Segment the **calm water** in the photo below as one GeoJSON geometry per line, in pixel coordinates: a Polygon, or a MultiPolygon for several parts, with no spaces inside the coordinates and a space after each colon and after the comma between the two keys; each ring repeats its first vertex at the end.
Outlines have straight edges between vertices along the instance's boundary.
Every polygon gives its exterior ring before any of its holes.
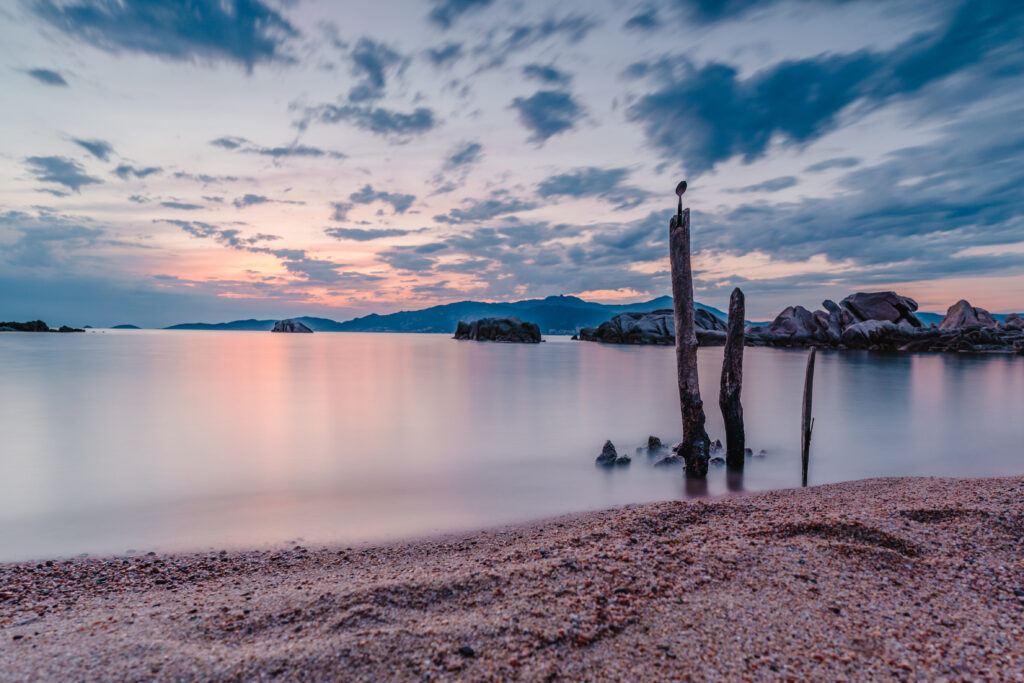
{"type": "MultiPolygon", "coordinates": [[[[704,490],[687,483],[678,470],[652,469],[642,455],[628,469],[598,471],[592,463],[606,437],[630,454],[652,433],[669,442],[679,439],[679,419],[671,348],[613,347],[554,338],[538,346],[457,342],[440,335],[331,334],[277,335],[261,332],[98,331],[80,335],[0,334],[0,560],[92,553],[277,545],[302,538],[302,543],[358,543],[473,528],[619,504],[728,492],[724,468],[713,467],[704,490]]],[[[810,483],[894,475],[1024,475],[1024,358],[946,355],[885,355],[847,352],[818,354],[810,483]]],[[[749,446],[769,453],[749,460],[743,480],[730,486],[753,490],[798,486],[800,399],[806,353],[764,349],[746,350],[744,401],[749,446]]],[[[723,435],[716,397],[722,349],[701,349],[700,367],[712,438],[723,435]]]]}

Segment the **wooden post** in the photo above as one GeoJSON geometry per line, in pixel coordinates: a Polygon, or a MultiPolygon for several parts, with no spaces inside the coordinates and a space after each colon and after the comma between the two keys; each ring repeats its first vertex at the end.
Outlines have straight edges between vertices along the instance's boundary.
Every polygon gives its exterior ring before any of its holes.
{"type": "Polygon", "coordinates": [[[678,186],[679,204],[677,214],[670,222],[670,259],[674,306],[674,319],[676,343],[677,374],[683,430],[683,442],[678,452],[685,460],[686,476],[702,478],[707,475],[710,441],[705,429],[705,416],[698,383],[697,352],[698,345],[695,332],[693,290],[690,257],[690,232],[689,209],[682,210],[681,197],[686,188],[685,180],[678,186]]]}
{"type": "Polygon", "coordinates": [[[807,361],[805,381],[803,396],[801,442],[802,474],[802,485],[806,487],[807,483],[810,444],[813,425],[812,412],[812,402],[815,356],[816,349],[812,347],[807,361]]]}
{"type": "Polygon", "coordinates": [[[745,438],[741,400],[742,378],[742,365],[744,349],[744,332],[745,302],[743,292],[736,287],[731,294],[728,315],[727,333],[721,378],[719,402],[725,424],[727,449],[726,460],[727,467],[731,469],[742,469],[744,465],[745,438]]]}

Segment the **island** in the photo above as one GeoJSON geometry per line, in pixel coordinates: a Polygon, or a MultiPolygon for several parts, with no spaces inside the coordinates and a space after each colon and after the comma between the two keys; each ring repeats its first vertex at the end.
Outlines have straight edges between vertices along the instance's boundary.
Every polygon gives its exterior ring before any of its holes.
{"type": "Polygon", "coordinates": [[[81,328],[75,328],[63,325],[56,329],[50,328],[43,320],[36,320],[27,322],[0,322],[0,332],[9,332],[13,331],[22,332],[56,332],[60,333],[75,332],[84,332],[85,330],[81,328]]]}
{"type": "Polygon", "coordinates": [[[542,339],[539,326],[531,322],[524,322],[515,316],[500,318],[483,318],[469,322],[460,320],[454,335],[454,339],[462,340],[489,341],[511,343],[540,343],[542,339]]]}
{"type": "Polygon", "coordinates": [[[311,333],[314,331],[301,322],[293,319],[285,319],[276,321],[271,332],[278,333],[311,333]]]}

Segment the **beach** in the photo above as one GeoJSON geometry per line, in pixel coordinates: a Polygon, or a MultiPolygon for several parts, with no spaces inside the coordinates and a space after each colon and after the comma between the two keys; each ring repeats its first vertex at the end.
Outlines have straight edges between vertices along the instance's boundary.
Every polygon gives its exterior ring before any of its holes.
{"type": "Polygon", "coordinates": [[[0,565],[0,667],[4,680],[71,679],[398,680],[595,679],[939,679],[1024,677],[1024,561],[1024,477],[981,479],[889,478],[693,501],[629,506],[461,535],[374,547],[316,548],[70,559],[0,565]]]}

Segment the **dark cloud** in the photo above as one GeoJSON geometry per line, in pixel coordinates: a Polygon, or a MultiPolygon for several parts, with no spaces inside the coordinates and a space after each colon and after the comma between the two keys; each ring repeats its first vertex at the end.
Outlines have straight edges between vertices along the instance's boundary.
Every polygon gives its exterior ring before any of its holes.
{"type": "Polygon", "coordinates": [[[440,223],[453,224],[459,224],[475,222],[491,219],[496,217],[526,211],[536,208],[537,204],[516,199],[508,199],[493,198],[485,200],[470,200],[466,208],[456,208],[451,210],[445,215],[434,215],[434,220],[440,223]]]}
{"type": "Polygon", "coordinates": [[[339,228],[331,227],[324,229],[325,234],[340,240],[369,241],[389,237],[406,236],[411,231],[398,229],[369,229],[339,228]]]}
{"type": "Polygon", "coordinates": [[[649,196],[648,192],[639,188],[623,184],[630,174],[627,168],[604,168],[588,167],[575,169],[571,172],[551,176],[541,182],[538,187],[538,196],[545,198],[564,196],[579,198],[591,196],[603,198],[616,205],[618,209],[625,209],[637,206],[649,196]]]}
{"type": "Polygon", "coordinates": [[[349,211],[354,208],[354,204],[350,202],[332,202],[331,205],[333,212],[332,218],[336,221],[343,221],[347,220],[348,214],[349,211]]]}
{"type": "Polygon", "coordinates": [[[39,68],[26,70],[25,73],[36,80],[47,85],[67,87],[69,85],[63,76],[59,72],[47,69],[39,68]]]}
{"type": "Polygon", "coordinates": [[[726,190],[727,192],[734,193],[738,193],[775,192],[790,188],[798,184],[798,179],[793,176],[782,176],[744,187],[726,190]]]}
{"type": "Polygon", "coordinates": [[[340,106],[326,104],[306,109],[306,120],[300,123],[300,127],[304,127],[310,120],[326,124],[332,124],[344,121],[364,130],[387,137],[401,138],[426,133],[436,126],[434,111],[421,106],[408,114],[380,107],[347,105],[340,106]]]}
{"type": "Polygon", "coordinates": [[[463,53],[463,47],[461,43],[449,43],[439,47],[427,49],[424,53],[429,61],[436,67],[440,67],[445,66],[459,59],[463,53]]]}
{"type": "Polygon", "coordinates": [[[537,80],[550,85],[568,86],[571,82],[572,76],[561,71],[550,65],[528,64],[523,67],[522,72],[525,78],[537,80]]]}
{"type": "Polygon", "coordinates": [[[224,136],[210,141],[210,144],[227,150],[250,154],[256,154],[275,158],[292,157],[319,157],[344,158],[347,156],[340,152],[324,150],[320,148],[301,144],[295,142],[284,146],[268,147],[255,144],[245,138],[234,136],[224,136]]]}
{"type": "Polygon", "coordinates": [[[570,44],[575,44],[581,41],[598,25],[596,21],[587,16],[576,14],[557,19],[550,17],[536,23],[511,25],[500,31],[491,31],[484,43],[474,48],[474,54],[484,60],[480,68],[482,70],[499,67],[505,64],[510,56],[551,38],[562,37],[570,44]]]}
{"type": "Polygon", "coordinates": [[[274,61],[289,62],[293,60],[284,53],[285,42],[299,33],[281,14],[260,0],[190,0],[176,9],[161,0],[83,0],[59,4],[50,0],[33,0],[30,5],[36,14],[60,30],[102,49],[114,52],[122,51],[139,52],[170,60],[232,61],[250,69],[257,63],[274,61]]]}
{"type": "Polygon", "coordinates": [[[358,191],[350,194],[349,199],[353,202],[359,204],[368,204],[378,201],[382,201],[391,205],[395,213],[400,214],[405,213],[416,199],[415,195],[373,190],[372,186],[368,184],[358,191]]]}
{"type": "Polygon", "coordinates": [[[392,68],[407,63],[407,59],[385,44],[363,37],[357,43],[350,56],[352,61],[352,73],[358,78],[358,83],[349,90],[348,101],[355,103],[367,102],[383,97],[386,85],[386,74],[392,68]]]}
{"type": "Polygon", "coordinates": [[[511,106],[517,110],[520,123],[532,133],[530,140],[541,145],[552,136],[571,130],[584,115],[583,107],[578,104],[569,92],[546,90],[537,92],[528,98],[518,97],[514,99],[511,106]]]}
{"type": "Polygon", "coordinates": [[[842,169],[855,167],[861,163],[861,159],[854,157],[838,157],[821,161],[806,167],[804,171],[810,173],[816,173],[838,168],[842,169]]]}
{"type": "Polygon", "coordinates": [[[102,183],[100,179],[87,174],[82,166],[72,159],[56,156],[32,156],[25,160],[29,171],[40,181],[62,185],[77,193],[83,185],[102,183]]]}
{"type": "Polygon", "coordinates": [[[234,176],[218,176],[206,174],[195,174],[184,172],[175,172],[173,175],[174,178],[179,179],[191,180],[206,185],[217,183],[232,182],[238,182],[246,179],[234,176]]]}
{"type": "Polygon", "coordinates": [[[478,10],[492,4],[493,0],[432,0],[433,6],[428,16],[430,20],[445,29],[449,28],[463,15],[473,10],[478,10]]]}
{"type": "Polygon", "coordinates": [[[480,161],[483,155],[483,149],[482,145],[476,142],[462,142],[445,159],[444,166],[446,169],[451,170],[471,165],[480,161]]]}
{"type": "Polygon", "coordinates": [[[17,236],[13,242],[1,243],[0,257],[10,265],[31,268],[41,268],[59,265],[66,261],[70,252],[92,246],[98,243],[105,232],[68,217],[42,212],[34,216],[20,211],[0,212],[0,226],[17,236]]]}
{"type": "Polygon", "coordinates": [[[649,143],[667,158],[681,161],[691,175],[706,172],[720,162],[737,156],[748,162],[763,156],[773,140],[785,145],[802,145],[813,141],[838,127],[840,113],[861,116],[895,97],[906,97],[958,71],[973,70],[974,88],[985,82],[997,90],[999,81],[1022,70],[1021,50],[1013,48],[1024,28],[1024,4],[1016,2],[963,3],[940,29],[917,35],[887,52],[862,51],[848,54],[829,54],[807,59],[785,61],[741,79],[736,67],[714,62],[698,67],[684,58],[634,65],[626,75],[653,78],[659,85],[658,89],[638,99],[628,110],[628,118],[641,125],[649,143]]]}
{"type": "Polygon", "coordinates": [[[164,201],[159,203],[160,205],[167,208],[179,210],[185,210],[189,211],[194,210],[199,210],[205,208],[201,205],[175,201],[164,201]]]}
{"type": "Polygon", "coordinates": [[[126,180],[131,177],[133,177],[141,179],[153,174],[157,174],[164,170],[160,167],[135,167],[128,164],[119,164],[112,172],[122,179],[126,180]]]}
{"type": "Polygon", "coordinates": [[[110,156],[114,151],[112,145],[105,141],[96,139],[92,140],[88,140],[73,138],[73,142],[86,150],[92,155],[102,161],[108,161],[110,156]]]}
{"type": "Polygon", "coordinates": [[[247,193],[241,197],[237,197],[233,202],[234,206],[238,208],[243,208],[254,205],[271,202],[272,200],[266,196],[247,193]]]}

